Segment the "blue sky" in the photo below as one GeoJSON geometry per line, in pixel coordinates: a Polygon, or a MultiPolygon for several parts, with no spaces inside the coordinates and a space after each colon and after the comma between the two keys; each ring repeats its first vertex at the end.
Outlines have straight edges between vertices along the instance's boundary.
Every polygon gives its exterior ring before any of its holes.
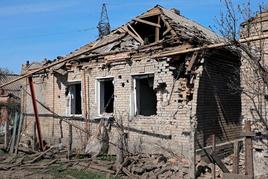
{"type": "MultiPolygon", "coordinates": [[[[220,12],[223,10],[221,0],[134,0],[68,0],[0,0],[0,57],[1,67],[6,68],[15,73],[20,73],[21,65],[28,60],[31,62],[44,60],[44,58],[53,59],[58,56],[62,56],[97,38],[98,32],[96,27],[99,20],[102,3],[106,3],[111,26],[113,29],[121,25],[150,8],[158,4],[168,8],[176,8],[180,10],[181,14],[205,26],[214,26],[215,22],[215,18],[220,16],[220,12]]],[[[265,1],[263,0],[251,0],[251,5],[254,11],[258,10],[258,5],[265,1]]],[[[233,0],[234,4],[241,4],[247,2],[247,0],[233,0]]]]}

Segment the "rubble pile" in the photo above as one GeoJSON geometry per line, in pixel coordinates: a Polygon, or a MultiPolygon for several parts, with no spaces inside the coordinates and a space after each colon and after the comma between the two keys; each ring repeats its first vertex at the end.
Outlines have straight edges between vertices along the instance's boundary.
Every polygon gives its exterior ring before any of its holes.
{"type": "Polygon", "coordinates": [[[27,175],[35,175],[33,170],[46,171],[50,168],[56,168],[61,165],[61,170],[73,169],[82,170],[97,171],[104,174],[121,178],[158,178],[156,179],[165,178],[187,178],[188,175],[189,165],[188,161],[174,157],[167,157],[162,154],[142,154],[126,156],[124,162],[120,165],[116,163],[115,156],[101,155],[96,157],[85,153],[81,154],[73,153],[69,157],[67,150],[58,146],[50,146],[48,149],[42,152],[38,151],[34,151],[29,148],[23,147],[19,147],[17,155],[11,155],[1,149],[0,162],[0,172],[13,171],[19,171],[24,170],[28,172],[27,175]]]}
{"type": "Polygon", "coordinates": [[[175,178],[187,178],[188,175],[189,165],[188,161],[182,159],[172,158],[165,157],[165,156],[161,154],[157,155],[152,155],[140,154],[136,156],[131,156],[127,157],[120,167],[118,171],[117,170],[117,174],[120,173],[122,178],[175,178]]]}

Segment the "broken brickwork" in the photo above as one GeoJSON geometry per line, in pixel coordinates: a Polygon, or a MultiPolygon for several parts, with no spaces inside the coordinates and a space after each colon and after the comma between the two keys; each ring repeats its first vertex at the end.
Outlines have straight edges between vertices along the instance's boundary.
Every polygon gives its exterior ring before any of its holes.
{"type": "MultiPolygon", "coordinates": [[[[44,138],[50,142],[58,142],[59,138],[62,142],[67,143],[68,137],[68,125],[60,119],[64,118],[93,134],[100,118],[105,118],[110,130],[109,135],[111,140],[110,153],[114,153],[117,135],[115,123],[122,120],[124,127],[124,135],[127,141],[128,151],[134,153],[177,153],[189,160],[193,153],[195,142],[198,148],[211,145],[211,135],[215,134],[217,143],[233,140],[239,137],[240,127],[240,94],[232,94],[227,84],[234,78],[232,74],[240,68],[239,55],[230,49],[218,49],[184,53],[177,55],[165,56],[166,51],[173,50],[182,51],[191,48],[213,43],[220,40],[215,34],[202,26],[182,16],[176,11],[157,6],[148,11],[115,30],[108,35],[77,50],[65,57],[75,56],[71,61],[55,67],[38,73],[33,76],[37,96],[40,121],[44,138]],[[197,141],[193,140],[193,134],[196,128],[197,134],[197,141]],[[79,57],[74,55],[83,52],[79,57]]],[[[23,98],[25,107],[26,121],[24,126],[28,137],[32,136],[34,118],[32,112],[28,83],[25,80],[23,98]]],[[[74,146],[78,150],[85,147],[87,135],[80,130],[76,129],[73,133],[74,146]]],[[[44,67],[53,62],[45,61],[38,64],[24,65],[23,69],[24,73],[30,72],[37,67],[44,67]]]]}

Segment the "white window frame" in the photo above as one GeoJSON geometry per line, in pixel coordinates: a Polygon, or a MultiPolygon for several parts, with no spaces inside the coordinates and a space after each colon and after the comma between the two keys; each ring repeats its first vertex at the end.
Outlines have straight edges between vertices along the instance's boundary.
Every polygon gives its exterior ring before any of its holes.
{"type": "Polygon", "coordinates": [[[131,112],[131,116],[135,116],[140,115],[138,110],[139,110],[140,101],[138,100],[137,99],[137,95],[140,95],[140,91],[137,92],[137,79],[144,79],[149,77],[153,77],[155,76],[154,73],[148,73],[144,74],[138,74],[132,75],[133,86],[132,91],[133,97],[131,97],[131,106],[134,106],[129,109],[131,109],[130,114],[131,112]]]}
{"type": "Polygon", "coordinates": [[[83,109],[82,107],[83,101],[82,86],[82,81],[80,80],[77,80],[73,81],[68,81],[67,84],[66,88],[68,88],[67,100],[66,104],[67,102],[66,106],[67,104],[66,109],[66,115],[69,116],[74,116],[81,117],[83,113],[83,109]],[[71,96],[72,94],[70,93],[70,89],[69,89],[71,85],[77,85],[75,84],[80,84],[81,86],[81,90],[80,94],[81,98],[81,114],[73,114],[71,113],[72,109],[71,109],[73,105],[72,102],[72,96],[71,96]]]}
{"type": "MultiPolygon", "coordinates": [[[[112,76],[106,76],[108,77],[104,77],[96,78],[95,88],[95,92],[96,96],[95,95],[95,100],[97,107],[97,114],[98,116],[102,116],[105,112],[101,112],[101,104],[105,103],[100,101],[103,101],[103,99],[101,99],[101,93],[102,93],[101,89],[102,91],[101,86],[101,82],[107,81],[111,80],[114,86],[114,77],[112,76]]],[[[115,88],[114,89],[115,91],[115,88]]],[[[115,101],[114,102],[115,104],[115,101]]]]}

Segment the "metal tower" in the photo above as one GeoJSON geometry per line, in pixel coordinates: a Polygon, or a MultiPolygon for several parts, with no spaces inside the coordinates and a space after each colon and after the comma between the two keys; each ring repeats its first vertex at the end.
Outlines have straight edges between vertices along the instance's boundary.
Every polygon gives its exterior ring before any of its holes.
{"type": "Polygon", "coordinates": [[[99,36],[100,38],[104,36],[109,34],[110,32],[110,25],[107,11],[106,6],[105,2],[104,4],[103,2],[102,9],[102,10],[99,22],[97,27],[99,32],[99,36]]]}

